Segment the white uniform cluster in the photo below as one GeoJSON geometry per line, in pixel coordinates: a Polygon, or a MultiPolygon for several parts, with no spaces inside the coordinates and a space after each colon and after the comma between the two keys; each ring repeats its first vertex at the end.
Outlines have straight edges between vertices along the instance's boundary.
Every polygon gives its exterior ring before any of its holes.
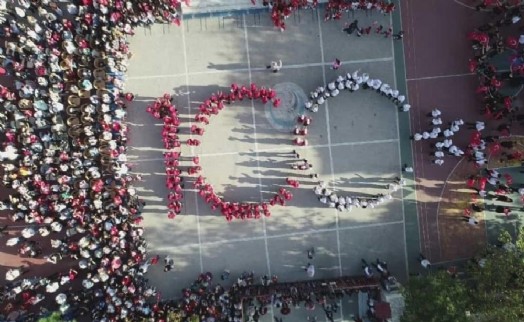
{"type": "Polygon", "coordinates": [[[312,112],[318,112],[319,105],[323,104],[330,97],[338,96],[342,90],[348,90],[352,92],[362,89],[371,89],[386,97],[398,106],[401,111],[408,112],[412,108],[410,104],[405,103],[406,97],[397,90],[390,88],[392,87],[378,79],[373,79],[366,73],[359,74],[358,70],[352,73],[348,73],[344,76],[339,75],[336,80],[329,83],[325,86],[320,86],[314,91],[310,93],[310,100],[304,104],[307,109],[312,112]]]}
{"type": "Polygon", "coordinates": [[[464,151],[454,145],[451,137],[460,130],[460,127],[465,124],[462,119],[457,119],[450,123],[450,127],[442,131],[440,127],[443,123],[441,117],[441,111],[436,108],[431,111],[430,117],[432,117],[431,124],[434,127],[430,130],[419,133],[415,133],[412,137],[413,140],[418,141],[423,140],[436,139],[440,137],[444,137],[444,140],[436,142],[434,145],[434,151],[432,155],[436,158],[432,162],[441,166],[444,162],[445,151],[446,149],[448,154],[460,157],[464,156],[464,151]]]}
{"type": "Polygon", "coordinates": [[[392,199],[391,188],[387,193],[383,194],[378,194],[372,197],[339,196],[335,192],[331,190],[327,187],[326,183],[321,182],[316,186],[314,187],[314,191],[318,198],[320,202],[326,205],[331,208],[335,208],[339,211],[346,211],[350,212],[354,208],[374,208],[388,200],[392,199]]]}

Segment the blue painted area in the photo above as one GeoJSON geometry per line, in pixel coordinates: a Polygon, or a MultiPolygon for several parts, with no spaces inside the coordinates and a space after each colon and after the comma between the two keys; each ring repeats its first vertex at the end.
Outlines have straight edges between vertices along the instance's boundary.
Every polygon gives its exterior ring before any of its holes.
{"type": "MultiPolygon", "coordinates": [[[[278,109],[271,107],[270,108],[270,115],[271,119],[270,122],[279,126],[280,127],[289,129],[293,129],[297,123],[296,119],[295,118],[289,119],[282,119],[278,117],[281,116],[275,113],[278,109]]],[[[298,116],[299,115],[304,114],[305,110],[305,106],[304,102],[301,102],[301,100],[297,100],[300,102],[297,107],[294,108],[298,116]]]]}
{"type": "Polygon", "coordinates": [[[279,95],[283,100],[281,106],[277,108],[274,108],[272,102],[265,103],[265,112],[266,118],[273,128],[280,131],[290,131],[294,129],[297,123],[296,119],[300,115],[305,113],[305,103],[307,97],[302,88],[296,84],[287,82],[289,83],[280,83],[275,85],[274,88],[277,94],[277,98],[279,95]],[[285,93],[292,94],[292,97],[286,97],[285,93]]]}

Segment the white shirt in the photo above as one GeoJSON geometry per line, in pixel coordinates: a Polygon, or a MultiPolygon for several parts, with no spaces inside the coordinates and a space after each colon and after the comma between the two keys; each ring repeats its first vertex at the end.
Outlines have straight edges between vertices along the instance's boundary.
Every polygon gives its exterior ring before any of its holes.
{"type": "Polygon", "coordinates": [[[20,269],[16,268],[18,269],[9,269],[6,273],[6,280],[11,281],[12,281],[17,278],[21,275],[20,269]]]}
{"type": "Polygon", "coordinates": [[[55,281],[51,283],[46,286],[46,292],[51,293],[52,293],[56,292],[59,288],[59,283],[55,281]]]}
{"type": "Polygon", "coordinates": [[[314,278],[315,273],[315,269],[314,265],[310,264],[307,267],[307,273],[308,277],[312,278],[313,276],[314,278]]]}
{"type": "Polygon", "coordinates": [[[484,122],[477,121],[476,123],[476,127],[477,131],[482,131],[485,127],[485,126],[484,122]]]}
{"type": "Polygon", "coordinates": [[[24,229],[23,229],[21,234],[24,238],[28,239],[34,236],[36,233],[35,229],[32,228],[32,227],[28,227],[24,229]]]}

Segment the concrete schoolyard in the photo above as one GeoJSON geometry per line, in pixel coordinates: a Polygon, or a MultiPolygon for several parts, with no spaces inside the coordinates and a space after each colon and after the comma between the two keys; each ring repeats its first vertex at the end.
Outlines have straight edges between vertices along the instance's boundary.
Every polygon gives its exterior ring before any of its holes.
{"type": "MultiPolygon", "coordinates": [[[[315,246],[316,278],[361,274],[361,257],[373,262],[377,258],[387,261],[392,272],[401,280],[406,280],[413,257],[407,255],[403,191],[394,192],[394,199],[374,209],[357,209],[350,212],[338,212],[319,203],[312,189],[318,180],[327,181],[340,195],[370,195],[387,191],[385,186],[402,173],[401,144],[406,138],[399,138],[398,109],[385,98],[371,91],[344,92],[321,107],[309,128],[308,147],[298,147],[297,151],[312,164],[320,179],[312,179],[290,167],[293,162],[290,123],[304,109],[299,101],[313,89],[349,72],[359,70],[396,87],[396,59],[392,40],[375,35],[358,38],[341,32],[344,24],[357,18],[362,26],[369,26],[375,21],[387,27],[391,24],[390,16],[357,14],[338,21],[322,22],[323,11],[301,11],[287,20],[287,31],[281,33],[273,27],[267,12],[221,17],[196,18],[184,21],[181,27],[162,25],[137,30],[131,41],[133,56],[128,71],[127,89],[138,95],[129,108],[130,135],[129,153],[134,172],[142,174],[144,179],[139,185],[140,194],[147,203],[144,209],[144,226],[150,254],[170,255],[175,261],[175,269],[165,274],[161,265],[150,267],[148,277],[165,298],[178,297],[182,288],[188,287],[200,272],[212,272],[217,278],[224,269],[230,269],[232,278],[224,284],[233,283],[239,273],[253,270],[257,275],[274,274],[282,281],[305,280],[307,276],[302,267],[308,262],[305,250],[315,246]],[[256,202],[269,199],[291,177],[300,180],[300,188],[292,190],[295,198],[285,206],[273,208],[271,217],[259,220],[226,222],[219,212],[213,212],[193,189],[187,178],[183,213],[173,220],[167,218],[167,195],[160,124],[146,112],[146,106],[165,92],[175,96],[174,102],[181,114],[181,137],[185,142],[199,104],[219,90],[228,91],[230,83],[251,84],[277,88],[284,101],[278,110],[258,102],[245,100],[228,106],[217,116],[212,117],[204,135],[200,147],[183,147],[183,157],[199,155],[203,174],[221,196],[228,200],[256,202]],[[264,67],[274,59],[282,59],[284,67],[279,73],[272,73],[264,67]],[[330,70],[331,63],[336,57],[343,62],[340,70],[330,70]]],[[[347,320],[357,312],[355,300],[345,299],[337,320],[347,320]]],[[[308,313],[299,311],[292,318],[303,322],[308,313]]]]}

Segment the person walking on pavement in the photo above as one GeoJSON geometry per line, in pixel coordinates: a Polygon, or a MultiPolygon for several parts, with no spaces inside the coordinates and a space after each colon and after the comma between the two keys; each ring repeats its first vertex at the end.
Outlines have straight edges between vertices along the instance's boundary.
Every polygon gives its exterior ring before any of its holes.
{"type": "Polygon", "coordinates": [[[361,259],[363,265],[362,266],[362,270],[363,268],[366,277],[368,278],[372,278],[374,274],[372,269],[370,265],[368,265],[367,261],[363,259],[361,259]]]}
{"type": "Polygon", "coordinates": [[[331,69],[336,70],[338,70],[339,69],[341,65],[341,61],[337,58],[335,58],[334,62],[332,64],[331,69]]]}
{"type": "Polygon", "coordinates": [[[309,263],[308,262],[305,268],[305,272],[306,270],[307,275],[309,278],[313,278],[315,274],[315,268],[313,264],[309,263]]]}
{"type": "Polygon", "coordinates": [[[283,65],[281,60],[277,61],[279,62],[275,61],[271,61],[270,65],[266,65],[267,69],[270,69],[275,73],[279,72],[283,65]]]}
{"type": "Polygon", "coordinates": [[[315,252],[314,247],[310,248],[312,249],[307,250],[307,255],[309,260],[312,260],[314,258],[315,252]]]}
{"type": "Polygon", "coordinates": [[[422,254],[420,252],[418,259],[416,259],[420,262],[421,266],[425,269],[429,269],[431,268],[431,264],[429,260],[422,254]]]}

